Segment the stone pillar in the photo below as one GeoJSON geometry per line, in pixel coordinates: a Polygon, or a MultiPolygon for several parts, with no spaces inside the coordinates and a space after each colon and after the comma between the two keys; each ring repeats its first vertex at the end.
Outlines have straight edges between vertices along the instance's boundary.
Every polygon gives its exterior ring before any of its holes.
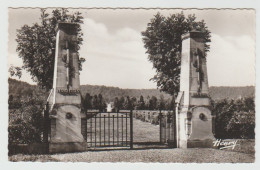
{"type": "Polygon", "coordinates": [[[81,99],[79,87],[80,87],[79,76],[78,62],[79,58],[76,50],[77,31],[77,24],[69,23],[59,23],[57,29],[56,43],[55,62],[54,69],[53,88],[48,98],[48,101],[50,105],[51,133],[49,143],[49,153],[60,152],[67,152],[82,151],[86,150],[86,144],[82,135],[81,130],[81,120],[83,116],[81,112],[81,99]]]}
{"type": "Polygon", "coordinates": [[[181,148],[200,147],[212,147],[214,138],[212,131],[212,120],[214,116],[211,112],[210,107],[208,84],[207,70],[203,37],[203,32],[192,31],[182,36],[182,51],[181,62],[180,85],[180,91],[176,100],[176,109],[177,131],[177,147],[181,148]]]}

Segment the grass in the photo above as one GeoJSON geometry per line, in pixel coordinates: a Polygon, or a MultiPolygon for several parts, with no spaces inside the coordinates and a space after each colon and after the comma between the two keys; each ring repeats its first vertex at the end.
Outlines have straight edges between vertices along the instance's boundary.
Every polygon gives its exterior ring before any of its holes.
{"type": "Polygon", "coordinates": [[[159,142],[160,140],[159,129],[159,125],[154,125],[147,122],[142,122],[142,121],[137,119],[133,119],[133,139],[134,143],[137,142],[159,142]]]}
{"type": "MultiPolygon", "coordinates": [[[[108,145],[108,140],[110,144],[113,144],[113,139],[115,144],[119,143],[120,144],[122,140],[125,141],[130,141],[130,118],[126,119],[124,114],[119,114],[119,118],[117,119],[117,115],[112,113],[110,113],[110,115],[102,113],[102,118],[99,118],[100,114],[97,115],[98,118],[96,118],[88,119],[87,126],[88,131],[87,140],[88,142],[92,142],[96,141],[98,146],[99,145],[108,145]],[[112,116],[114,115],[115,116],[114,120],[114,122],[112,116]],[[106,118],[104,120],[104,116],[105,114],[106,118]]],[[[136,119],[133,119],[133,142],[135,143],[146,142],[152,143],[151,142],[155,143],[160,141],[159,130],[159,125],[153,125],[149,123],[136,119]]]]}
{"type": "MultiPolygon", "coordinates": [[[[230,148],[225,150],[229,151],[244,153],[254,155],[255,153],[255,140],[253,139],[238,139],[237,142],[237,144],[235,148],[233,149],[230,148]]],[[[234,139],[227,139],[222,141],[230,141],[230,140],[234,141],[234,139]]]]}
{"type": "Polygon", "coordinates": [[[129,115],[124,114],[108,113],[102,113],[100,114],[96,114],[97,118],[92,118],[88,119],[87,124],[86,122],[88,132],[87,133],[87,141],[91,147],[95,146],[95,144],[98,146],[111,145],[115,144],[115,145],[119,144],[120,145],[126,141],[130,141],[130,118],[125,117],[129,115]]]}

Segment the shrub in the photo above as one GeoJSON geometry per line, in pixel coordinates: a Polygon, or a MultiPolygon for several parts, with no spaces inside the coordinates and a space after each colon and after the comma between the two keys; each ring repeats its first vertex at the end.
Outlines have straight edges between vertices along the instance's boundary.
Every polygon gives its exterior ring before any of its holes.
{"type": "Polygon", "coordinates": [[[254,99],[253,97],[249,97],[247,98],[243,98],[235,100],[226,100],[228,99],[221,100],[216,102],[212,101],[212,105],[213,107],[212,112],[216,115],[215,126],[215,137],[218,138],[224,139],[233,138],[248,138],[252,139],[255,138],[254,127],[255,129],[255,108],[254,99]]]}
{"type": "Polygon", "coordinates": [[[9,144],[26,144],[31,143],[42,142],[43,122],[43,117],[42,113],[43,109],[43,102],[37,100],[33,98],[31,98],[27,100],[21,99],[19,99],[13,102],[19,103],[20,108],[14,107],[16,108],[9,108],[9,120],[8,133],[9,131],[8,138],[9,144]]]}
{"type": "Polygon", "coordinates": [[[255,131],[254,133],[255,125],[255,113],[253,112],[235,112],[231,119],[230,120],[227,125],[227,131],[229,135],[230,133],[231,138],[254,139],[255,137],[255,131]]]}

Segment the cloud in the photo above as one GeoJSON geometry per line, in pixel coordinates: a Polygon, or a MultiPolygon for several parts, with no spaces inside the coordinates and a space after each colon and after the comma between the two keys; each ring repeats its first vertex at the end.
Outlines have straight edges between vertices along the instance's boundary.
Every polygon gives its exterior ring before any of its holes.
{"type": "Polygon", "coordinates": [[[255,45],[254,47],[255,41],[251,37],[243,35],[244,36],[232,36],[222,37],[216,34],[212,34],[212,40],[211,47],[210,51],[208,55],[208,65],[209,85],[214,86],[238,86],[255,85],[255,45]]]}
{"type": "MultiPolygon", "coordinates": [[[[125,27],[117,29],[111,33],[105,25],[101,23],[98,23],[91,19],[86,19],[84,27],[85,33],[84,41],[86,41],[86,46],[83,46],[82,54],[85,54],[87,59],[82,75],[82,84],[103,84],[128,88],[155,88],[156,84],[148,80],[155,74],[155,70],[152,69],[152,63],[148,62],[144,47],[143,46],[141,34],[133,29],[125,27]]],[[[210,52],[208,54],[208,64],[209,86],[238,86],[255,85],[255,56],[254,41],[251,37],[246,35],[236,36],[221,36],[216,34],[212,34],[212,39],[210,52]]]]}
{"type": "Polygon", "coordinates": [[[133,29],[126,27],[121,28],[117,30],[112,33],[110,33],[105,25],[101,23],[98,23],[91,19],[85,19],[84,24],[82,28],[84,35],[84,43],[81,48],[80,55],[86,58],[86,62],[83,65],[83,70],[81,73],[81,84],[93,84],[115,86],[123,88],[156,88],[156,84],[148,80],[153,76],[155,72],[152,68],[152,64],[147,60],[147,56],[143,47],[142,38],[140,33],[133,29]]]}

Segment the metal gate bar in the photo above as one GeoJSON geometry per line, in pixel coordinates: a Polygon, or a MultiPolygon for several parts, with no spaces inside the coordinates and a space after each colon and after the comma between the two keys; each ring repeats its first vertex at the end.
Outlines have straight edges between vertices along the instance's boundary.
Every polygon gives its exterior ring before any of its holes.
{"type": "Polygon", "coordinates": [[[163,115],[161,111],[160,110],[159,115],[160,132],[160,143],[162,143],[166,144],[171,147],[176,147],[176,116],[174,111],[168,111],[163,113],[163,115]]]}
{"type": "Polygon", "coordinates": [[[132,111],[130,110],[125,110],[114,112],[116,113],[94,111],[88,110],[86,113],[86,124],[85,137],[87,144],[88,142],[88,147],[128,147],[133,148],[133,120],[132,111]],[[130,125],[130,132],[128,126],[128,125],[130,125]]]}

